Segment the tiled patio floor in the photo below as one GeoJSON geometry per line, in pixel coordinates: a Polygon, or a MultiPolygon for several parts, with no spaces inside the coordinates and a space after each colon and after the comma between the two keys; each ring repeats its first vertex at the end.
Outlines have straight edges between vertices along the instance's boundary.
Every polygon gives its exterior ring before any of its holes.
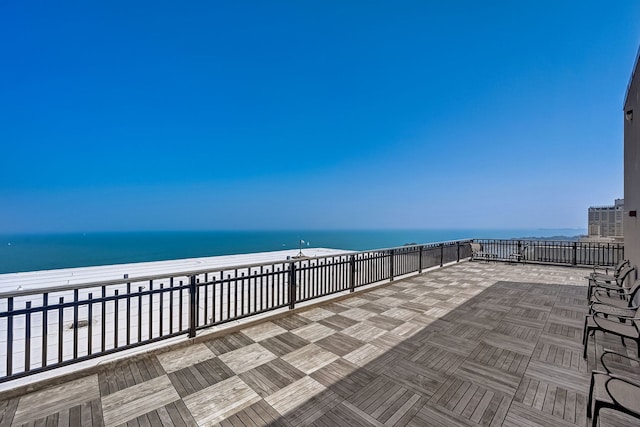
{"type": "MultiPolygon", "coordinates": [[[[226,336],[135,361],[123,361],[116,368],[33,393],[0,402],[0,425],[126,425],[130,426],[183,425],[286,425],[353,426],[432,425],[587,426],[586,403],[590,371],[595,367],[595,346],[592,342],[589,363],[582,358],[581,336],[586,304],[585,269],[463,262],[276,320],[266,322],[226,336]]],[[[615,425],[627,422],[616,418],[615,425]]]]}

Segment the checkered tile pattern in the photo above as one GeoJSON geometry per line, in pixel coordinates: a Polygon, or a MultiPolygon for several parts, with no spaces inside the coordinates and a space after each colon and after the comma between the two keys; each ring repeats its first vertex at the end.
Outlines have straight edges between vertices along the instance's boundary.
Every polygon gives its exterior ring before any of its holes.
{"type": "Polygon", "coordinates": [[[253,326],[226,336],[150,356],[134,362],[126,360],[111,369],[44,390],[0,402],[0,424],[85,425],[285,425],[352,426],[435,425],[587,425],[585,405],[590,369],[581,355],[581,325],[586,308],[585,270],[568,268],[465,262],[404,280],[341,300],[253,326]]]}

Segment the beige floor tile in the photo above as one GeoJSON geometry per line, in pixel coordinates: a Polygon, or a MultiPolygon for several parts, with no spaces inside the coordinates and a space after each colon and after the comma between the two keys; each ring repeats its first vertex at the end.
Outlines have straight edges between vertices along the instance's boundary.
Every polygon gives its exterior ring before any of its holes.
{"type": "Polygon", "coordinates": [[[396,319],[405,321],[409,321],[414,317],[418,315],[418,313],[414,311],[396,307],[381,313],[384,315],[396,319]]]}
{"type": "Polygon", "coordinates": [[[180,398],[166,374],[156,378],[116,392],[102,398],[102,407],[105,425],[107,427],[121,424],[180,399],[180,398]]]}
{"type": "Polygon", "coordinates": [[[315,308],[310,310],[300,313],[300,315],[306,318],[315,322],[332,316],[336,314],[326,309],[320,308],[315,308]]]}
{"type": "Polygon", "coordinates": [[[359,321],[363,321],[367,319],[376,315],[376,313],[366,310],[359,308],[352,308],[348,310],[341,313],[340,314],[345,317],[351,318],[351,319],[359,321]]]}
{"type": "MultiPolygon", "coordinates": [[[[401,305],[406,301],[401,299],[390,297],[392,296],[388,296],[380,299],[376,301],[377,304],[382,305],[389,307],[393,307],[401,305]]],[[[393,292],[391,295],[395,294],[395,292],[393,292]]]]}
{"type": "Polygon", "coordinates": [[[362,323],[359,323],[343,330],[342,333],[353,337],[362,341],[368,342],[373,340],[386,332],[386,331],[380,328],[362,323]]]}
{"type": "Polygon", "coordinates": [[[235,376],[197,392],[183,399],[184,402],[199,426],[205,426],[213,425],[257,402],[261,399],[259,395],[238,377],[235,376]]]}
{"type": "Polygon", "coordinates": [[[241,332],[253,340],[258,342],[259,341],[287,332],[287,330],[270,322],[265,322],[243,330],[241,332]]]}
{"type": "Polygon", "coordinates": [[[252,369],[267,362],[277,358],[278,357],[257,343],[255,343],[248,346],[220,355],[219,358],[231,369],[238,374],[252,369]]]}
{"type": "Polygon", "coordinates": [[[340,357],[314,344],[310,344],[302,348],[284,356],[281,358],[303,372],[308,374],[317,370],[339,358],[340,357]]]}
{"type": "Polygon", "coordinates": [[[204,344],[199,343],[168,352],[159,354],[157,357],[159,361],[167,373],[170,373],[198,363],[211,358],[215,357],[214,353],[204,344]]]}
{"type": "Polygon", "coordinates": [[[424,328],[424,326],[420,325],[411,322],[407,322],[390,331],[396,334],[407,338],[414,335],[424,328]]]}
{"type": "Polygon", "coordinates": [[[306,376],[305,377],[280,390],[272,395],[268,397],[264,400],[268,403],[282,415],[286,414],[293,409],[299,406],[325,390],[326,388],[321,384],[310,377],[306,376]]]}
{"type": "Polygon", "coordinates": [[[317,323],[312,323],[296,329],[291,331],[302,338],[308,341],[313,342],[320,340],[337,332],[333,329],[317,323]]]}
{"type": "Polygon", "coordinates": [[[378,357],[387,351],[371,344],[367,344],[342,357],[345,359],[361,367],[365,366],[365,365],[378,357]]]}
{"type": "Polygon", "coordinates": [[[356,298],[351,298],[341,301],[341,304],[351,307],[358,307],[367,303],[371,301],[368,300],[363,298],[355,297],[356,298]]]}
{"type": "Polygon", "coordinates": [[[80,404],[100,397],[98,375],[94,374],[89,376],[74,380],[63,384],[26,395],[21,397],[13,421],[13,425],[19,425],[33,421],[80,404]]]}

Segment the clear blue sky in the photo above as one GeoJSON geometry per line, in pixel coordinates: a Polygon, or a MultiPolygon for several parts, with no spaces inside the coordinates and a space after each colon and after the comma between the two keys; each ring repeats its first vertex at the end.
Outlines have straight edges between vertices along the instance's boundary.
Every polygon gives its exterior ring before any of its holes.
{"type": "Polygon", "coordinates": [[[7,0],[0,5],[0,232],[94,231],[99,230],[425,228],[535,228],[586,227],[587,208],[623,196],[622,151],[622,102],[640,41],[640,1],[456,1],[162,2],[32,2],[7,0]]]}

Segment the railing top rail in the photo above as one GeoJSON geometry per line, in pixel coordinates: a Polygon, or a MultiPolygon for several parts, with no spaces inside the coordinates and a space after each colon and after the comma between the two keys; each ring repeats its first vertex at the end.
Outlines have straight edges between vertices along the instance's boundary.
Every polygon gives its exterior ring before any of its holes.
{"type": "Polygon", "coordinates": [[[466,243],[470,242],[474,239],[468,238],[470,239],[446,240],[448,241],[433,242],[411,245],[406,245],[395,247],[375,249],[364,251],[351,252],[351,254],[358,255],[356,254],[371,252],[381,252],[399,249],[417,248],[426,246],[433,247],[445,244],[466,243]]]}
{"type": "Polygon", "coordinates": [[[473,239],[473,241],[480,242],[484,242],[488,241],[495,242],[512,242],[517,243],[518,241],[523,242],[532,243],[536,243],[538,242],[542,244],[555,243],[575,243],[579,245],[602,246],[609,246],[613,245],[624,246],[624,243],[620,242],[599,242],[595,241],[591,242],[587,241],[583,242],[582,241],[570,240],[548,239],[543,240],[531,238],[511,239],[477,238],[479,239],[473,239]]]}
{"type": "Polygon", "coordinates": [[[18,297],[46,293],[51,293],[85,289],[98,288],[103,286],[122,285],[129,283],[135,283],[174,277],[185,277],[210,273],[215,273],[223,271],[238,270],[262,267],[266,266],[290,264],[307,260],[319,260],[344,256],[376,252],[391,251],[389,250],[416,247],[469,242],[472,239],[465,239],[461,240],[456,240],[397,247],[360,251],[352,251],[346,250],[342,253],[317,257],[309,257],[302,259],[294,259],[235,265],[201,269],[177,271],[167,273],[123,278],[103,280],[74,284],[18,290],[9,292],[0,292],[0,299],[5,298],[18,297]]]}

